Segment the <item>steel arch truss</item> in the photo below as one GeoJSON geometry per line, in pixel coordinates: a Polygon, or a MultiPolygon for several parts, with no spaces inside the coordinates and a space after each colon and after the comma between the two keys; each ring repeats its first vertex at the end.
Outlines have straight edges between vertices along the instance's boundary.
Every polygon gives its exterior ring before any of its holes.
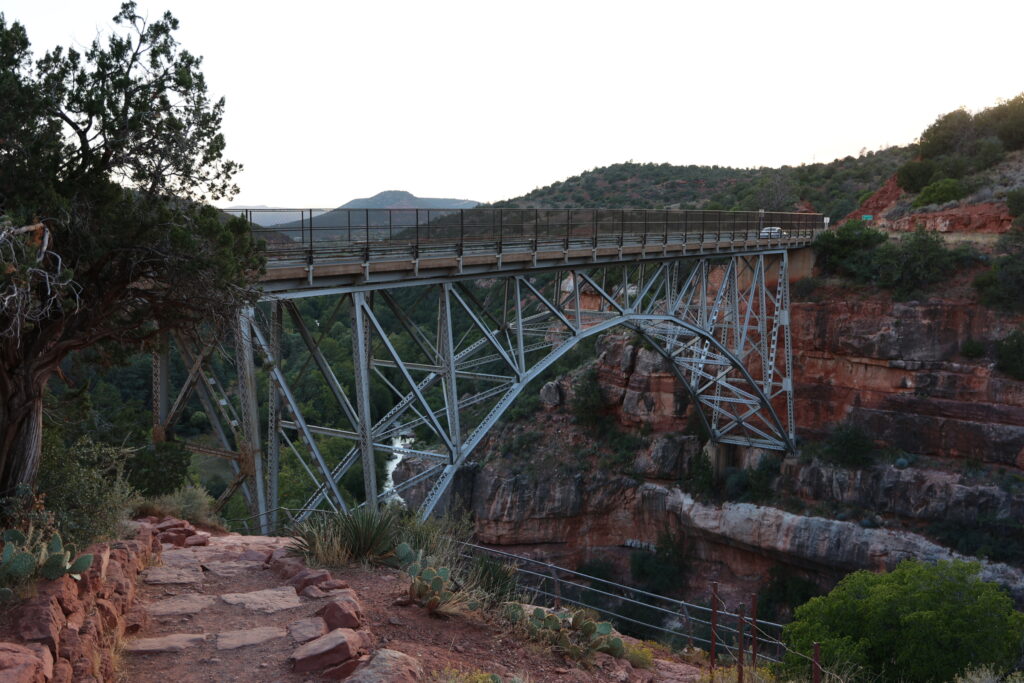
{"type": "MultiPolygon", "coordinates": [[[[241,485],[264,531],[276,522],[281,454],[297,459],[312,491],[304,508],[348,509],[338,481],[357,463],[363,463],[363,485],[374,503],[414,485],[428,486],[420,514],[430,516],[462,466],[525,387],[583,339],[622,325],[638,332],[669,360],[715,442],[790,451],[794,429],[786,251],[689,258],[598,267],[503,275],[487,279],[451,279],[376,289],[366,284],[331,293],[331,306],[318,306],[321,316],[308,320],[293,299],[269,299],[240,313],[234,347],[234,381],[225,386],[208,371],[210,352],[177,345],[189,374],[173,406],[166,396],[166,360],[154,410],[155,434],[169,431],[189,393],[196,389],[222,448],[216,454],[232,458],[238,473],[234,487],[241,485]],[[373,464],[376,454],[398,452],[426,463],[420,472],[393,489],[382,491],[373,464]],[[337,360],[339,330],[348,337],[344,354],[351,354],[351,369],[341,368],[337,360]],[[403,447],[400,437],[415,432],[427,448],[403,447]],[[327,440],[345,441],[342,449],[332,446],[333,459],[324,453],[327,440]],[[282,355],[282,338],[290,349],[282,355]],[[329,344],[335,359],[324,353],[329,344]]],[[[154,365],[154,378],[160,378],[159,359],[154,365]]]]}

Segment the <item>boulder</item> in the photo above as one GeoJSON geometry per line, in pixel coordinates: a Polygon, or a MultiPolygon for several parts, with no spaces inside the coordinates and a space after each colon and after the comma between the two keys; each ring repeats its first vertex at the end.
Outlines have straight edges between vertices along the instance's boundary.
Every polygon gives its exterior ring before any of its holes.
{"type": "Polygon", "coordinates": [[[324,619],[329,629],[346,628],[359,629],[364,622],[363,611],[354,591],[347,589],[339,592],[332,597],[331,601],[315,613],[324,619]]]}
{"type": "Polygon", "coordinates": [[[351,683],[414,683],[424,678],[424,670],[420,663],[414,658],[398,651],[387,649],[381,649],[376,651],[371,659],[352,674],[349,678],[345,679],[351,683]]]}
{"type": "Polygon", "coordinates": [[[368,649],[368,644],[366,634],[345,628],[337,628],[320,637],[308,642],[297,649],[290,658],[294,672],[301,673],[319,670],[332,666],[356,657],[368,649]]]}
{"type": "Polygon", "coordinates": [[[560,405],[563,400],[561,388],[556,381],[551,381],[544,384],[541,388],[539,394],[541,403],[549,407],[554,407],[560,405]]]}
{"type": "Polygon", "coordinates": [[[13,643],[3,642],[0,646],[0,680],[12,683],[43,683],[46,679],[43,672],[44,665],[37,654],[31,648],[13,643]]]}
{"type": "Polygon", "coordinates": [[[332,579],[330,572],[324,569],[309,569],[307,568],[295,574],[288,580],[288,584],[295,588],[296,593],[300,593],[308,586],[313,586],[321,584],[332,579]]]}

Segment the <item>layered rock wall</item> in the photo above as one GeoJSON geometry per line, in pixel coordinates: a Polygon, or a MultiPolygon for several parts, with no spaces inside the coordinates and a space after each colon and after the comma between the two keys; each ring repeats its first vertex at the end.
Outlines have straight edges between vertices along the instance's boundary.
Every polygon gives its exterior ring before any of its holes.
{"type": "Polygon", "coordinates": [[[962,458],[1024,468],[1024,384],[996,370],[992,361],[970,361],[958,355],[964,341],[1001,339],[1021,321],[963,301],[932,300],[925,302],[894,303],[883,296],[864,300],[831,298],[825,301],[793,303],[791,315],[794,353],[796,417],[801,434],[819,436],[829,425],[849,419],[863,426],[872,436],[892,446],[913,453],[962,458]]]}

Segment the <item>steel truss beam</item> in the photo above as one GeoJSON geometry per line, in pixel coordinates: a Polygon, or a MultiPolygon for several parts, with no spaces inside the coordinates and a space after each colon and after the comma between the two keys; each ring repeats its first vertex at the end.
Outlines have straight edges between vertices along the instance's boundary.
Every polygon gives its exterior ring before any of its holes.
{"type": "Polygon", "coordinates": [[[208,348],[197,354],[178,344],[188,375],[173,405],[170,400],[166,354],[154,361],[155,432],[170,433],[190,394],[197,388],[220,443],[206,449],[238,454],[240,470],[253,489],[250,495],[263,532],[277,524],[278,479],[285,453],[295,458],[313,485],[305,508],[348,509],[338,483],[353,465],[361,461],[366,502],[372,506],[401,490],[423,499],[419,511],[425,518],[436,510],[456,475],[518,395],[580,341],[622,326],[642,335],[668,362],[714,442],[785,451],[793,449],[794,431],[787,251],[777,250],[751,254],[709,255],[626,265],[567,265],[566,270],[502,275],[477,282],[430,280],[413,287],[366,283],[332,290],[326,296],[341,298],[318,337],[294,300],[267,296],[259,306],[240,311],[234,354],[235,381],[228,387],[216,382],[208,368],[216,355],[208,348]],[[323,350],[337,311],[350,310],[352,375],[340,376],[323,350]],[[411,457],[421,468],[391,491],[381,491],[375,475],[377,457],[411,457]],[[348,440],[348,452],[333,460],[325,455],[324,439],[348,440]],[[315,425],[303,415],[316,395],[334,399],[317,404],[315,425]],[[399,439],[415,430],[421,444],[413,449],[399,439]],[[266,399],[261,404],[256,391],[265,375],[266,399]],[[220,424],[229,423],[235,447],[220,424]],[[265,430],[256,424],[266,414],[265,430]],[[303,374],[310,363],[317,373],[303,374]]]}

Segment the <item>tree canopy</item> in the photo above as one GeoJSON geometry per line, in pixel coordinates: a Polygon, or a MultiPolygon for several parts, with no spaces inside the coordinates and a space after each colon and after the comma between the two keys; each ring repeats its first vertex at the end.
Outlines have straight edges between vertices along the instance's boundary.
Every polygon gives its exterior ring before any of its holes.
{"type": "Polygon", "coordinates": [[[138,14],[134,2],[127,2],[113,19],[119,29],[104,41],[97,38],[85,52],[57,47],[33,62],[25,27],[0,15],[0,159],[0,423],[0,492],[35,478],[41,445],[41,400],[44,387],[67,354],[83,348],[137,349],[162,329],[194,334],[215,329],[255,295],[250,283],[262,267],[262,253],[243,221],[226,216],[204,202],[230,197],[237,191],[232,179],[241,166],[224,157],[225,141],[220,129],[225,100],[210,100],[199,58],[182,49],[174,37],[179,22],[168,12],[152,23],[138,14]]]}
{"type": "MultiPolygon", "coordinates": [[[[970,666],[993,665],[999,668],[1011,668],[1020,652],[1024,629],[1024,614],[1014,610],[1012,599],[997,586],[980,580],[980,564],[957,561],[934,563],[907,560],[885,575],[860,570],[846,576],[828,595],[811,599],[795,611],[795,620],[785,628],[784,637],[789,646],[799,652],[809,653],[814,642],[820,642],[824,668],[859,666],[872,679],[918,681],[948,681],[970,666]]],[[[807,659],[791,653],[784,662],[788,673],[798,675],[807,673],[807,659]]]]}

